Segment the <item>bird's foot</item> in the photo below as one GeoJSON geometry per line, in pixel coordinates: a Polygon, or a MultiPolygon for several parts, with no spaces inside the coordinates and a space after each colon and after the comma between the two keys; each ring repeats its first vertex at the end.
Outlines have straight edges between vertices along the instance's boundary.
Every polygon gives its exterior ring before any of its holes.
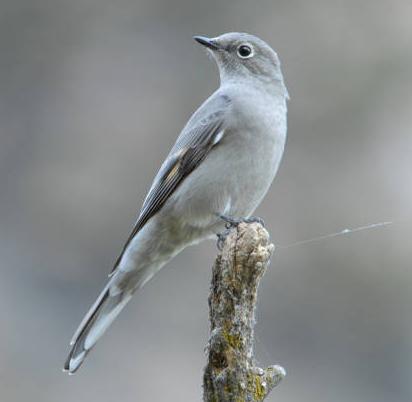
{"type": "Polygon", "coordinates": [[[251,216],[251,217],[242,219],[242,222],[249,223],[258,223],[265,227],[265,223],[263,219],[260,217],[255,216],[251,216]]]}
{"type": "Polygon", "coordinates": [[[219,214],[218,217],[222,219],[225,223],[226,230],[221,233],[217,233],[217,249],[222,250],[225,241],[231,230],[232,229],[237,227],[241,223],[253,223],[255,222],[265,226],[263,219],[259,217],[237,218],[226,216],[219,214]]]}
{"type": "Polygon", "coordinates": [[[264,221],[262,218],[253,216],[252,217],[242,218],[236,218],[230,217],[223,215],[218,215],[225,223],[226,221],[226,228],[229,229],[235,227],[236,227],[241,223],[253,223],[255,222],[260,224],[265,227],[264,221]]]}
{"type": "Polygon", "coordinates": [[[231,230],[232,229],[227,228],[226,230],[221,233],[217,233],[217,247],[220,252],[223,248],[224,243],[231,230]]]}

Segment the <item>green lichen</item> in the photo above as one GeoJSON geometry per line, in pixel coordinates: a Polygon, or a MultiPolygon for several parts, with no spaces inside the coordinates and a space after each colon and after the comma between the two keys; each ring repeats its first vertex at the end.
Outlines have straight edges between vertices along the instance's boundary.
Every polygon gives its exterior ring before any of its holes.
{"type": "Polygon", "coordinates": [[[225,326],[222,331],[222,334],[227,343],[234,349],[240,351],[243,345],[242,338],[239,334],[231,334],[229,329],[225,326]]]}
{"type": "Polygon", "coordinates": [[[256,401],[263,401],[264,397],[265,397],[266,393],[265,387],[263,386],[261,382],[261,378],[259,376],[255,375],[255,388],[254,397],[256,401]]]}
{"type": "Polygon", "coordinates": [[[242,341],[240,336],[238,335],[233,335],[229,333],[225,332],[224,336],[229,345],[233,348],[237,350],[240,350],[242,345],[242,341]]]}
{"type": "Polygon", "coordinates": [[[248,393],[253,396],[253,400],[257,402],[259,401],[263,401],[266,396],[266,390],[262,383],[262,376],[255,374],[249,373],[248,376],[248,393]]]}

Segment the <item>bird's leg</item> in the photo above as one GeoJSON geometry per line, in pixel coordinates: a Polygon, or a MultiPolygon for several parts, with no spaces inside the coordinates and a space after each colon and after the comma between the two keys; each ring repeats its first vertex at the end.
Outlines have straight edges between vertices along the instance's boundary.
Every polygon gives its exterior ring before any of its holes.
{"type": "Polygon", "coordinates": [[[220,214],[216,215],[225,222],[225,229],[222,233],[217,233],[217,246],[219,250],[222,250],[224,242],[229,233],[230,233],[231,229],[237,227],[241,222],[248,223],[252,223],[256,222],[264,226],[264,222],[262,218],[258,217],[239,218],[235,218],[227,216],[220,214]]]}

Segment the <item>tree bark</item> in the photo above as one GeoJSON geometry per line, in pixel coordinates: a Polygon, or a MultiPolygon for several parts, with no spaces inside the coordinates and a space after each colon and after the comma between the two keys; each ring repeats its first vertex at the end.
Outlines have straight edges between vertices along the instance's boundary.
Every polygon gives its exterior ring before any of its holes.
{"type": "Polygon", "coordinates": [[[275,365],[264,369],[255,366],[253,349],[254,337],[255,313],[258,285],[268,266],[274,247],[269,240],[269,234],[260,223],[240,223],[237,227],[233,228],[225,240],[223,246],[214,263],[209,301],[210,317],[210,336],[207,348],[208,360],[204,373],[203,384],[205,402],[252,402],[263,401],[269,393],[282,379],[286,374],[283,368],[275,365]]]}

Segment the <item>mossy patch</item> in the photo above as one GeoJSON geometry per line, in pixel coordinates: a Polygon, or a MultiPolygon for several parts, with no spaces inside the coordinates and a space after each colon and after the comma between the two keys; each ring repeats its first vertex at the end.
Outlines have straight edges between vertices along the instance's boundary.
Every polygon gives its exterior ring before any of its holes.
{"type": "Polygon", "coordinates": [[[265,379],[261,375],[249,373],[248,376],[248,394],[253,395],[254,401],[263,401],[266,395],[266,389],[262,382],[265,379]]]}
{"type": "Polygon", "coordinates": [[[239,351],[241,350],[243,345],[242,338],[239,334],[231,334],[228,328],[225,326],[222,330],[222,334],[227,343],[233,348],[239,351]]]}

